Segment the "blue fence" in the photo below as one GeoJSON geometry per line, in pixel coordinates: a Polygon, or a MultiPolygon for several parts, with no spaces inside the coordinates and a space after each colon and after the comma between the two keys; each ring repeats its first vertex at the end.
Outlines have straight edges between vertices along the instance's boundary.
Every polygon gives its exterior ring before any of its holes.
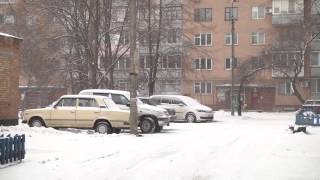
{"type": "Polygon", "coordinates": [[[296,115],[296,119],[295,123],[296,125],[307,126],[320,126],[320,115],[318,114],[305,114],[301,113],[301,114],[296,115]]]}
{"type": "Polygon", "coordinates": [[[2,165],[7,164],[11,162],[20,160],[24,159],[25,155],[25,135],[16,135],[13,137],[10,136],[12,135],[3,136],[5,135],[0,135],[0,164],[2,165]]]}

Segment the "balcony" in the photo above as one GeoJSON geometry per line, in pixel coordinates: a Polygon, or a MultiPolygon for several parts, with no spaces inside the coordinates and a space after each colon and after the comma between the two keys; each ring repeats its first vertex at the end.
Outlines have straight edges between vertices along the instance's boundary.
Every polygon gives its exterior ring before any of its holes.
{"type": "Polygon", "coordinates": [[[272,24],[275,25],[281,25],[279,26],[284,25],[282,26],[289,25],[298,25],[302,23],[303,21],[303,15],[301,14],[273,14],[272,17],[272,24]]]}

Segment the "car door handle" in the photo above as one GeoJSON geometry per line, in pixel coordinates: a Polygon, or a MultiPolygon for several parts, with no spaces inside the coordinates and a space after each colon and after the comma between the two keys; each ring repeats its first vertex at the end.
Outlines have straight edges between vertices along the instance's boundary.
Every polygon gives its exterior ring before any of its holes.
{"type": "Polygon", "coordinates": [[[101,113],[97,111],[98,112],[93,112],[96,113],[101,113]]]}
{"type": "Polygon", "coordinates": [[[70,113],[75,113],[75,111],[70,111],[70,113]]]}

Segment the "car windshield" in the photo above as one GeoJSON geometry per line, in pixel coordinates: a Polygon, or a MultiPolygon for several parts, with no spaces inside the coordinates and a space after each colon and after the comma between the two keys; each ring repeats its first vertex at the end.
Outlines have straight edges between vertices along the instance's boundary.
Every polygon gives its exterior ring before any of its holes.
{"type": "Polygon", "coordinates": [[[201,105],[198,101],[192,98],[188,97],[184,97],[183,99],[182,97],[182,101],[186,104],[190,106],[199,105],[201,105]]]}
{"type": "Polygon", "coordinates": [[[119,106],[117,106],[111,98],[105,98],[103,99],[105,103],[105,104],[109,110],[110,109],[119,110],[120,109],[119,106]]]}

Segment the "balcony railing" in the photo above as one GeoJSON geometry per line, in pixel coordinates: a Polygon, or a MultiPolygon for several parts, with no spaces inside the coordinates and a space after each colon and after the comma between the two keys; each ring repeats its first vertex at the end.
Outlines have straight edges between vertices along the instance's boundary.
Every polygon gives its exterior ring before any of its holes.
{"type": "Polygon", "coordinates": [[[303,15],[301,14],[273,14],[272,17],[272,24],[275,25],[297,25],[302,23],[303,19],[303,15]]]}

